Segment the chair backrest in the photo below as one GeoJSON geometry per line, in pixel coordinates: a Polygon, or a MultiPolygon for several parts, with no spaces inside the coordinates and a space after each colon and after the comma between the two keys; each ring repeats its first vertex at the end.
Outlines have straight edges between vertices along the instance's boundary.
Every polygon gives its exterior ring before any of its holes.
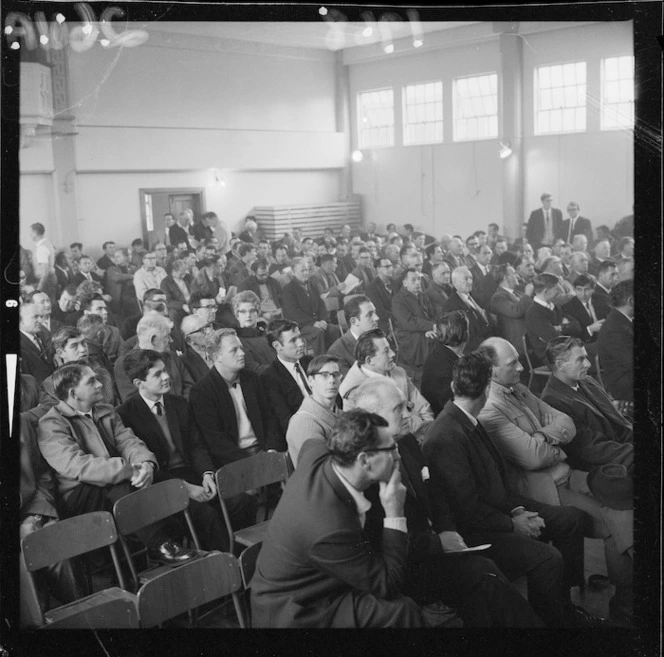
{"type": "Polygon", "coordinates": [[[248,490],[287,480],[290,473],[287,459],[288,454],[284,452],[264,452],[228,464],[219,468],[215,474],[215,478],[219,495],[223,500],[248,490]]]}
{"type": "Polygon", "coordinates": [[[533,371],[533,365],[530,356],[530,347],[527,338],[526,333],[522,337],[523,352],[525,356],[529,371],[533,371]]]}
{"type": "Polygon", "coordinates": [[[349,327],[345,313],[344,309],[337,310],[338,325],[340,329],[342,335],[346,333],[349,329],[349,327]]]}
{"type": "Polygon", "coordinates": [[[387,339],[393,341],[394,345],[394,350],[397,356],[399,352],[399,346],[395,331],[393,319],[388,317],[389,332],[389,336],[388,334],[387,339]]]}
{"type": "Polygon", "coordinates": [[[60,561],[78,556],[94,550],[114,544],[118,537],[115,524],[112,515],[105,511],[97,511],[72,517],[42,528],[25,536],[21,541],[21,547],[26,568],[31,572],[54,564],[60,561]]]}
{"type": "Polygon", "coordinates": [[[121,498],[114,504],[113,513],[119,534],[124,536],[153,523],[187,509],[189,505],[189,498],[184,483],[181,479],[174,479],[164,481],[134,492],[121,498]]]}
{"type": "Polygon", "coordinates": [[[128,598],[115,597],[96,604],[90,603],[89,606],[84,606],[79,613],[66,616],[44,625],[40,629],[114,629],[140,629],[136,601],[128,598]]]}
{"type": "MultiPolygon", "coordinates": [[[[142,627],[154,627],[169,619],[224,596],[236,594],[242,588],[242,579],[238,561],[232,554],[213,551],[202,558],[186,562],[177,568],[167,571],[144,584],[139,590],[137,595],[140,622],[142,627]]],[[[241,626],[244,626],[244,618],[239,618],[241,626]]]]}
{"type": "Polygon", "coordinates": [[[239,557],[239,565],[240,565],[244,588],[246,589],[250,588],[250,584],[254,573],[258,556],[262,547],[262,541],[253,544],[242,551],[239,557]]]}
{"type": "Polygon", "coordinates": [[[605,388],[604,382],[601,373],[601,367],[600,362],[599,353],[595,353],[594,362],[596,373],[596,378],[600,385],[605,388]]]}

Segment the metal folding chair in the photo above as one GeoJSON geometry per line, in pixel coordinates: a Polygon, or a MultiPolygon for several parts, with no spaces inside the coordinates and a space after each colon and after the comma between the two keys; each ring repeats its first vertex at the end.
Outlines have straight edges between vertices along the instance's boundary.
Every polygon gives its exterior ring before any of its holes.
{"type": "Polygon", "coordinates": [[[525,333],[522,338],[523,349],[529,371],[529,376],[528,389],[531,390],[532,384],[535,376],[544,376],[549,377],[551,373],[548,367],[544,366],[534,367],[533,366],[530,356],[531,350],[525,333]]]}

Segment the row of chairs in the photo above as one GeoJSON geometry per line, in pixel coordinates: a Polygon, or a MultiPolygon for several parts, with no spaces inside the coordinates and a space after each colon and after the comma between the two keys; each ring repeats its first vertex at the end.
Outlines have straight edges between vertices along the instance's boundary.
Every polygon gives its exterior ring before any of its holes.
{"type": "Polygon", "coordinates": [[[222,597],[231,596],[240,627],[247,627],[248,611],[246,595],[241,599],[237,593],[248,590],[258,554],[268,525],[267,485],[286,482],[293,469],[287,453],[270,452],[255,455],[220,468],[214,475],[230,544],[230,553],[202,550],[188,510],[189,498],[183,481],[178,479],[164,481],[121,498],[115,503],[112,514],[103,510],[63,520],[29,534],[21,540],[22,557],[29,578],[31,593],[38,606],[39,600],[33,574],[43,568],[108,547],[120,587],[111,587],[42,614],[42,626],[46,628],[82,628],[135,627],[151,627],[222,597]],[[181,564],[157,565],[148,562],[142,571],[137,565],[146,551],[143,546],[132,552],[130,535],[143,527],[180,513],[184,516],[190,536],[197,553],[194,558],[181,564]],[[246,491],[259,489],[265,498],[265,519],[252,526],[234,532],[224,500],[246,491]],[[131,576],[131,585],[127,584],[117,547],[119,541],[131,576]],[[244,548],[237,560],[233,555],[237,546],[244,548]]]}

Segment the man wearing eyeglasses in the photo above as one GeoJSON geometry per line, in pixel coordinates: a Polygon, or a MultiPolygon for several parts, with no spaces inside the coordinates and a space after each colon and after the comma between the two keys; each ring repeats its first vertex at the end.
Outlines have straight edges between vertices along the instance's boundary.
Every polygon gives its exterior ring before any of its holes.
{"type": "Polygon", "coordinates": [[[202,379],[208,372],[212,364],[206,352],[205,345],[206,338],[214,331],[214,324],[196,315],[190,315],[183,318],[180,329],[185,341],[186,346],[182,358],[182,364],[189,373],[195,383],[202,379]]]}
{"type": "Polygon", "coordinates": [[[387,336],[390,333],[389,320],[392,319],[392,299],[394,291],[392,285],[392,278],[394,271],[394,266],[391,260],[386,257],[381,257],[374,260],[374,266],[377,275],[371,283],[366,287],[366,295],[372,302],[379,317],[378,326],[387,336]]]}
{"type": "Polygon", "coordinates": [[[301,450],[296,471],[290,478],[271,521],[257,562],[251,590],[252,626],[259,628],[399,628],[424,626],[424,620],[418,605],[400,593],[404,582],[408,538],[404,507],[406,488],[401,482],[397,448],[386,421],[379,416],[359,409],[341,415],[325,443],[317,440],[307,441],[301,450]],[[363,529],[370,504],[362,493],[374,483],[378,483],[380,503],[385,511],[382,533],[382,549],[379,554],[371,548],[363,529]]]}

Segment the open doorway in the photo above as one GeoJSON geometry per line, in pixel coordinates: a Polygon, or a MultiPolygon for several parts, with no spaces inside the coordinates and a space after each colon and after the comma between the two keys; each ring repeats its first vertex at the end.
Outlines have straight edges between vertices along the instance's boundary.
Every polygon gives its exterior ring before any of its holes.
{"type": "Polygon", "coordinates": [[[139,189],[141,209],[142,233],[144,242],[148,248],[159,242],[166,241],[166,231],[164,215],[170,212],[177,219],[178,214],[188,209],[192,210],[196,220],[206,211],[205,200],[205,188],[177,188],[175,189],[139,189]]]}

